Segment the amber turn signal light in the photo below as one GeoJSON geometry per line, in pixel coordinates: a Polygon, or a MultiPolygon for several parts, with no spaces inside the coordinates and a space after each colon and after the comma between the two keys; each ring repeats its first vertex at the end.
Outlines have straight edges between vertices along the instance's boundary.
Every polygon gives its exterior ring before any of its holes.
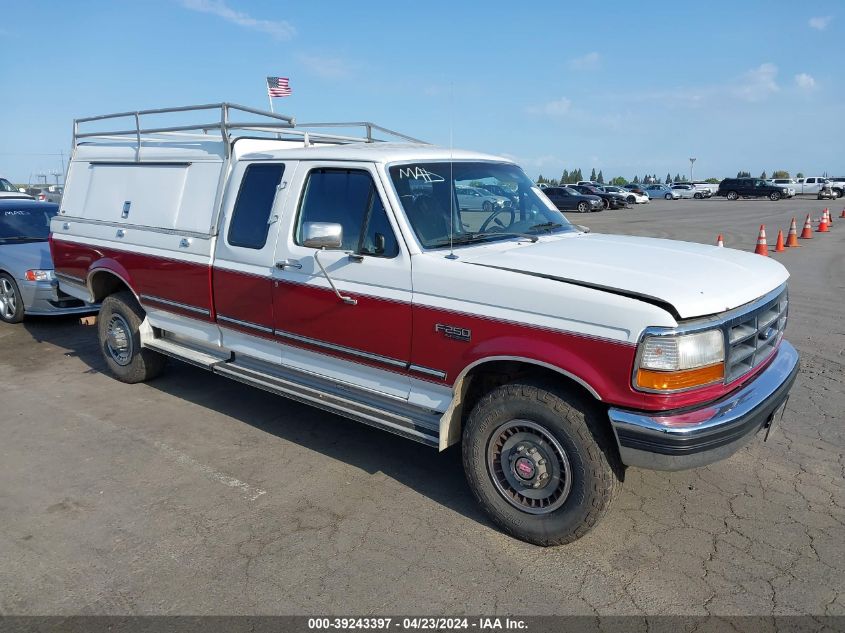
{"type": "Polygon", "coordinates": [[[656,391],[675,391],[688,389],[722,381],[724,377],[724,362],[694,369],[675,371],[658,371],[640,368],[637,372],[637,386],[641,388],[656,391]]]}

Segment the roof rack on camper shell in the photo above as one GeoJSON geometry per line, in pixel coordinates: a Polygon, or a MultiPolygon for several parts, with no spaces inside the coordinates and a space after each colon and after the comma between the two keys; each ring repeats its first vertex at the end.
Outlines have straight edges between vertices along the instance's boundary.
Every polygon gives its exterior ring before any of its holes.
{"type": "MultiPolygon", "coordinates": [[[[172,138],[179,133],[188,133],[180,136],[186,140],[196,137],[207,138],[210,133],[218,130],[228,159],[232,141],[246,134],[232,134],[235,130],[242,133],[271,135],[282,140],[301,140],[306,147],[314,140],[322,144],[371,143],[385,141],[375,137],[374,132],[412,143],[421,143],[425,142],[367,121],[361,122],[341,122],[297,123],[294,117],[261,110],[236,104],[223,102],[219,103],[133,111],[74,119],[72,146],[74,150],[84,142],[105,142],[119,140],[114,137],[134,137],[136,144],[136,160],[140,161],[140,151],[145,135],[159,135],[172,138]],[[177,113],[198,113],[204,111],[217,111],[216,119],[206,122],[158,127],[142,127],[141,117],[156,115],[173,115],[177,113]],[[128,129],[80,132],[80,125],[106,120],[134,118],[134,126],[128,129]],[[364,136],[349,136],[316,131],[322,128],[361,128],[364,136]],[[258,116],[259,120],[251,121],[231,120],[233,114],[258,116]]],[[[155,140],[163,140],[159,136],[155,140]]]]}

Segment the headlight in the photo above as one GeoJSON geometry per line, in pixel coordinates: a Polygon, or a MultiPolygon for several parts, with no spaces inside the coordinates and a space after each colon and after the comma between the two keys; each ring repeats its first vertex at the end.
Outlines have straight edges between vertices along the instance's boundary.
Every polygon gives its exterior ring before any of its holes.
{"type": "Polygon", "coordinates": [[[645,336],[640,345],[639,362],[636,370],[635,385],[640,390],[656,392],[669,392],[680,391],[718,382],[724,381],[724,337],[721,330],[709,330],[692,334],[661,336],[645,336]]]}
{"type": "Polygon", "coordinates": [[[54,277],[53,274],[53,270],[27,270],[25,274],[25,279],[28,281],[52,281],[54,277]]]}

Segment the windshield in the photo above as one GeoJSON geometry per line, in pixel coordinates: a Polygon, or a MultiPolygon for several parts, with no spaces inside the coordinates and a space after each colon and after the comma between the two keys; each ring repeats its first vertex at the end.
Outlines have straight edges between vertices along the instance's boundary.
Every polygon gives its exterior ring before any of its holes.
{"type": "Polygon", "coordinates": [[[38,203],[38,205],[26,208],[0,208],[0,243],[21,240],[47,240],[50,228],[50,219],[57,213],[58,205],[38,203]]]}
{"type": "Polygon", "coordinates": [[[481,162],[439,162],[396,165],[389,168],[389,173],[411,227],[424,248],[443,248],[453,244],[458,245],[510,238],[521,235],[533,236],[551,233],[568,232],[576,230],[516,164],[481,162]],[[491,197],[488,187],[496,191],[499,196],[491,197]],[[471,195],[480,192],[487,195],[471,195]]]}
{"type": "Polygon", "coordinates": [[[18,193],[18,189],[9,181],[4,178],[0,178],[0,192],[13,192],[18,193]]]}

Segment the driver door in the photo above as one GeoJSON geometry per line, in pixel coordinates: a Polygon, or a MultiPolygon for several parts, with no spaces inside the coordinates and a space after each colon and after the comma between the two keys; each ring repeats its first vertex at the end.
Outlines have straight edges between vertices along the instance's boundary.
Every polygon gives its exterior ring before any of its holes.
{"type": "Polygon", "coordinates": [[[297,183],[293,190],[302,192],[295,213],[290,217],[277,245],[273,295],[275,334],[283,344],[282,362],[290,367],[391,396],[408,399],[411,382],[406,371],[410,358],[411,336],[411,262],[388,207],[380,179],[373,165],[367,163],[313,163],[297,172],[297,183]],[[305,245],[308,224],[326,223],[342,229],[341,247],[321,250],[305,245]]]}

